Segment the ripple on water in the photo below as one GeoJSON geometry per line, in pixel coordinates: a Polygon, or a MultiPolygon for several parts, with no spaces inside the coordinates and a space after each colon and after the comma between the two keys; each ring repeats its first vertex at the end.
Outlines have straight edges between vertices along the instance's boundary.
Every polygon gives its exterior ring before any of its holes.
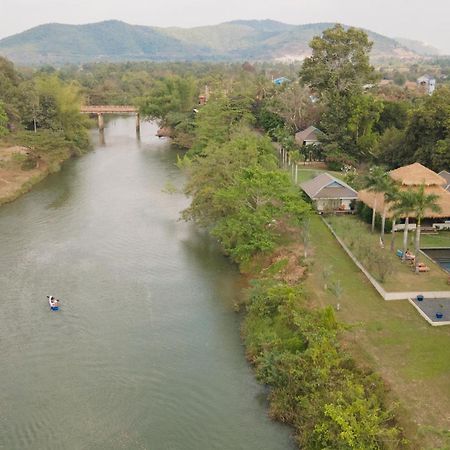
{"type": "Polygon", "coordinates": [[[237,274],[217,251],[215,244],[188,224],[176,221],[187,200],[180,194],[169,195],[161,192],[168,181],[179,186],[181,182],[176,166],[176,154],[165,144],[153,139],[154,126],[143,124],[141,145],[134,140],[134,123],[132,118],[113,122],[106,134],[107,146],[67,164],[60,173],[51,176],[29,194],[0,210],[0,362],[0,448],[7,450],[102,450],[106,449],[203,450],[278,450],[292,448],[287,431],[269,421],[259,397],[263,391],[253,380],[239,340],[239,323],[231,308],[237,274]],[[45,297],[48,293],[58,296],[62,301],[61,311],[51,313],[45,297]]]}

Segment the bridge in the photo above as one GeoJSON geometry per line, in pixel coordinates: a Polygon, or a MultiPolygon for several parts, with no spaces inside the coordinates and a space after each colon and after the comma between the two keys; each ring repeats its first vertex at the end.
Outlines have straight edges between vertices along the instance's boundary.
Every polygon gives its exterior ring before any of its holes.
{"type": "Polygon", "coordinates": [[[98,126],[99,130],[104,130],[104,121],[103,114],[136,114],[136,130],[139,134],[140,130],[140,117],[139,110],[133,106],[127,105],[89,105],[81,107],[80,112],[84,114],[96,114],[98,119],[98,126]]]}

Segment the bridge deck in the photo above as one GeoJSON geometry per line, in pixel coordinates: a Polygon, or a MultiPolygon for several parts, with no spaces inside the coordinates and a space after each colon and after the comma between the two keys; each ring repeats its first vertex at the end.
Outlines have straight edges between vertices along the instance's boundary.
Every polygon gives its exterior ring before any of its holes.
{"type": "Polygon", "coordinates": [[[81,113],[92,114],[98,114],[119,113],[138,113],[138,109],[133,106],[127,105],[91,105],[89,106],[83,106],[80,110],[81,113]]]}

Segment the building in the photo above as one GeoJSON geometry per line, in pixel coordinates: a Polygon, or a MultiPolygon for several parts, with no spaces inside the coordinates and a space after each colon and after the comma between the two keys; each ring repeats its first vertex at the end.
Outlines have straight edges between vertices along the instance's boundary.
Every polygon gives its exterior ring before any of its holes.
{"type": "Polygon", "coordinates": [[[446,180],[446,186],[443,188],[447,191],[450,192],[450,172],[443,170],[438,174],[446,180]]]}
{"type": "Polygon", "coordinates": [[[322,212],[344,211],[349,212],[353,210],[353,205],[358,197],[358,192],[356,191],[341,180],[334,177],[327,173],[323,173],[310,180],[305,182],[300,185],[302,189],[310,198],[312,200],[317,211],[322,212]]]}
{"type": "Polygon", "coordinates": [[[319,143],[319,139],[320,135],[324,135],[322,134],[324,133],[317,128],[313,126],[309,126],[309,127],[295,134],[295,140],[297,144],[301,146],[306,145],[316,144],[319,143]]]}
{"type": "Polygon", "coordinates": [[[291,82],[291,80],[285,77],[280,77],[273,80],[273,83],[277,85],[282,85],[282,84],[291,82]]]}
{"type": "Polygon", "coordinates": [[[417,85],[427,93],[430,95],[433,93],[436,87],[436,79],[428,74],[427,74],[422,76],[417,79],[417,85]]]}
{"type": "MultiPolygon", "coordinates": [[[[433,221],[441,221],[450,218],[450,193],[444,189],[449,186],[445,178],[419,163],[415,163],[410,165],[398,168],[389,172],[390,177],[399,184],[400,189],[407,190],[417,188],[423,184],[425,187],[426,194],[434,194],[439,196],[438,204],[441,208],[441,212],[437,213],[430,210],[426,212],[425,222],[428,222],[431,226],[433,221]]],[[[383,193],[376,193],[365,190],[361,190],[358,195],[358,199],[381,215],[385,212],[387,218],[392,218],[393,214],[389,209],[389,205],[385,205],[383,193]]],[[[402,226],[397,224],[396,228],[401,230],[402,226]]]]}

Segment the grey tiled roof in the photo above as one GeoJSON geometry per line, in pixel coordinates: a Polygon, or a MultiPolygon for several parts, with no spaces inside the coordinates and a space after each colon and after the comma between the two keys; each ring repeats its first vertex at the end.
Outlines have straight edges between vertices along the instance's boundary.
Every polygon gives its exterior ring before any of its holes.
{"type": "Polygon", "coordinates": [[[300,185],[303,190],[310,198],[315,199],[325,198],[328,199],[338,199],[346,198],[355,199],[358,197],[358,193],[344,182],[334,177],[327,173],[323,173],[310,180],[305,182],[300,185]],[[339,186],[335,186],[337,182],[339,186]]]}

